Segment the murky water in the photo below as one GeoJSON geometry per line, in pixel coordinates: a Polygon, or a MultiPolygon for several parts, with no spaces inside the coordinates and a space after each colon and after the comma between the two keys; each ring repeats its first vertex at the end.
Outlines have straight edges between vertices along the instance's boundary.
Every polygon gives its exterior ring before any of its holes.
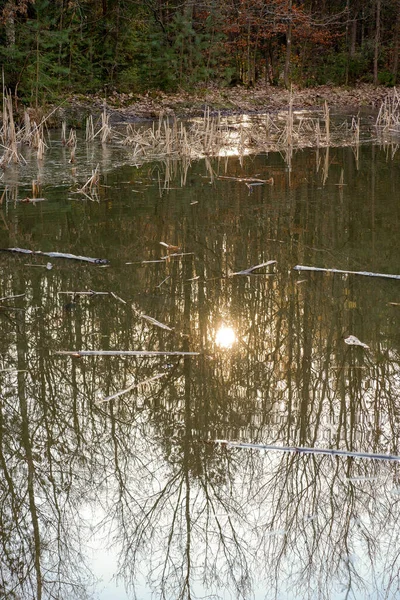
{"type": "Polygon", "coordinates": [[[400,465],[396,462],[280,451],[214,443],[219,440],[285,447],[333,448],[352,452],[400,455],[400,281],[351,275],[297,272],[295,265],[400,274],[400,155],[371,144],[359,147],[358,155],[350,148],[299,151],[293,155],[290,170],[280,153],[182,166],[176,163],[129,164],[129,150],[79,146],[75,165],[68,164],[68,151],[55,144],[38,171],[36,162],[3,175],[7,190],[0,212],[0,246],[62,252],[110,260],[108,266],[44,256],[0,253],[0,409],[0,596],[8,598],[133,598],[178,598],[211,597],[278,600],[396,598],[399,593],[400,465]],[[126,350],[199,353],[194,356],[68,356],[57,351],[126,350]],[[98,162],[102,175],[95,202],[76,192],[98,162]],[[15,202],[31,195],[31,179],[40,177],[42,203],[15,202]],[[248,276],[231,274],[274,259],[275,263],[248,276]],[[272,179],[274,184],[254,185],[234,178],[272,179]],[[348,335],[354,335],[370,349],[345,344],[348,335]],[[221,178],[210,178],[210,165],[221,178]]]}

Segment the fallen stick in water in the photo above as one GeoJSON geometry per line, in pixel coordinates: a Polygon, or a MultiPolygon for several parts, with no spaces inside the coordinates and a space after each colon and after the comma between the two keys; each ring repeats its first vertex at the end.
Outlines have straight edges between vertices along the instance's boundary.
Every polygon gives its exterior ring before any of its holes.
{"type": "MultiPolygon", "coordinates": [[[[243,275],[251,275],[254,271],[264,267],[269,266],[273,264],[276,264],[278,262],[275,260],[269,260],[269,261],[256,265],[240,271],[238,272],[231,273],[230,276],[243,275]]],[[[266,274],[270,274],[272,273],[268,273],[266,274]]]]}
{"type": "Polygon", "coordinates": [[[53,258],[63,258],[76,260],[89,262],[95,264],[107,264],[110,262],[106,259],[94,258],[76,255],[70,254],[69,253],[51,252],[33,251],[28,249],[16,248],[1,248],[0,251],[19,253],[27,254],[32,255],[47,256],[53,258]]]}
{"type": "Polygon", "coordinates": [[[231,180],[240,182],[251,183],[268,184],[273,185],[274,181],[273,176],[268,179],[252,178],[253,177],[245,178],[238,177],[222,176],[218,176],[217,179],[224,180],[231,180]]]}
{"type": "Polygon", "coordinates": [[[1,296],[0,301],[2,301],[22,297],[26,295],[27,294],[23,293],[21,294],[8,296],[2,297],[1,296]]]}
{"type": "Polygon", "coordinates": [[[289,452],[294,453],[314,454],[349,457],[379,460],[400,461],[400,456],[349,451],[332,449],[301,447],[289,447],[273,445],[268,445],[221,440],[218,439],[213,442],[218,445],[223,445],[229,447],[234,447],[246,449],[289,452]]]}
{"type": "Polygon", "coordinates": [[[335,269],[321,268],[299,265],[292,268],[298,271],[311,271],[332,273],[343,274],[347,274],[358,275],[383,278],[400,279],[400,275],[390,274],[375,273],[371,272],[359,271],[351,271],[335,269]]]}
{"type": "Polygon", "coordinates": [[[170,351],[126,351],[110,350],[106,351],[100,350],[87,351],[79,350],[73,351],[56,351],[55,355],[67,355],[75,357],[94,356],[140,356],[144,357],[149,356],[149,357],[168,356],[200,356],[199,352],[170,351]]]}
{"type": "Polygon", "coordinates": [[[127,302],[113,292],[88,290],[89,291],[60,291],[56,293],[59,294],[65,294],[75,296],[96,296],[101,295],[103,296],[110,295],[115,299],[119,301],[124,304],[127,304],[127,302]]]}

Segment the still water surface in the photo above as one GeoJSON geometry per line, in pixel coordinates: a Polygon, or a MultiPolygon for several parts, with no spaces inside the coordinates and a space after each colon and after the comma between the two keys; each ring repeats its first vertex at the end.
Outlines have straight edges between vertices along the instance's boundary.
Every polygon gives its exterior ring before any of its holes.
{"type": "Polygon", "coordinates": [[[39,169],[35,163],[3,175],[8,194],[1,207],[0,246],[64,252],[110,260],[108,265],[1,252],[0,298],[0,596],[8,599],[43,598],[163,598],[170,600],[196,597],[293,600],[398,598],[400,593],[400,465],[396,462],[243,448],[214,442],[220,440],[400,455],[400,282],[368,277],[296,272],[295,265],[400,274],[400,156],[375,145],[360,146],[358,158],[350,147],[295,152],[290,169],[280,153],[211,162],[214,172],[225,178],[212,177],[203,160],[182,169],[177,163],[130,164],[129,151],[82,146],[75,165],[69,165],[67,152],[56,143],[39,169]],[[130,350],[198,352],[197,356],[79,357],[56,354],[76,350],[130,350]],[[98,162],[102,173],[96,202],[74,193],[98,162]],[[30,181],[39,176],[46,201],[29,204],[14,201],[30,195],[30,181]],[[230,274],[273,259],[277,262],[248,277],[230,274]],[[249,185],[234,178],[274,179],[274,185],[249,185]],[[354,335],[370,349],[345,344],[348,335],[354,335]],[[92,290],[106,294],[77,294],[92,290]],[[105,399],[130,387],[123,395],[105,399]]]}

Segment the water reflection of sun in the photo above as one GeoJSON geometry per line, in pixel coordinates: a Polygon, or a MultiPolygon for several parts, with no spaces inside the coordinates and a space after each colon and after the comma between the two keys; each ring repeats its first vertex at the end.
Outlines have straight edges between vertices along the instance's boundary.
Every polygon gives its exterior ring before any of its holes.
{"type": "Polygon", "coordinates": [[[229,327],[225,325],[221,325],[217,331],[216,330],[215,341],[216,345],[221,348],[230,349],[236,341],[236,337],[235,332],[232,327],[229,327]]]}

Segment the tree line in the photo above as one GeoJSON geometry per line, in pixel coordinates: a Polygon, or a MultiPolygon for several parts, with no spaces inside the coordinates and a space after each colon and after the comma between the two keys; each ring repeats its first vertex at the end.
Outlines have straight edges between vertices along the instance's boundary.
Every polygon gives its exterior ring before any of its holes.
{"type": "Polygon", "coordinates": [[[0,51],[4,85],[28,102],[41,102],[53,99],[63,94],[76,92],[91,93],[113,90],[136,93],[151,89],[171,91],[181,88],[192,88],[200,83],[224,85],[241,84],[251,86],[260,80],[273,85],[289,85],[293,83],[305,86],[322,84],[349,85],[362,81],[395,86],[398,76],[400,37],[400,0],[32,0],[3,0],[0,4],[0,51]]]}

